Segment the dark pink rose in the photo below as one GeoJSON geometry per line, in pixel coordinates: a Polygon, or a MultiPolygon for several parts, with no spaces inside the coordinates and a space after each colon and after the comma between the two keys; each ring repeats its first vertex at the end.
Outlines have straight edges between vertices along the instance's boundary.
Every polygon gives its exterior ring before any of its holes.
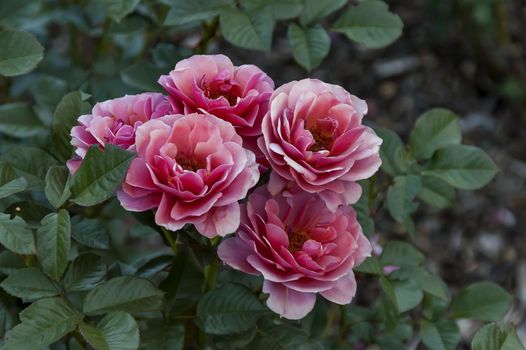
{"type": "Polygon", "coordinates": [[[141,211],[156,209],[155,222],[173,231],[180,229],[186,224],[193,224],[200,233],[207,237],[223,236],[236,230],[239,225],[240,211],[238,201],[246,196],[248,190],[256,184],[259,178],[258,166],[253,153],[242,147],[241,137],[237,135],[232,125],[213,116],[194,113],[189,115],[174,115],[150,120],[138,128],[136,134],[136,151],[138,155],[132,162],[118,196],[123,208],[132,211],[141,211]]]}
{"type": "Polygon", "coordinates": [[[250,274],[263,275],[264,279],[263,292],[269,294],[267,304],[271,310],[288,319],[301,319],[313,309],[317,292],[330,301],[340,304],[349,304],[356,293],[356,283],[352,268],[360,264],[371,252],[371,245],[363,234],[353,209],[347,206],[339,206],[335,212],[330,211],[323,200],[314,194],[304,193],[271,195],[265,188],[259,188],[249,196],[248,203],[242,206],[241,225],[235,236],[224,240],[218,248],[218,254],[222,261],[234,268],[250,274]]]}
{"type": "Polygon", "coordinates": [[[365,102],[338,86],[329,84],[313,79],[289,82],[277,89],[271,97],[269,111],[263,119],[262,130],[263,136],[259,140],[259,146],[266,156],[275,173],[270,177],[269,190],[273,193],[277,193],[291,181],[305,191],[319,194],[333,212],[340,204],[351,204],[357,201],[361,194],[361,187],[355,182],[370,177],[377,171],[381,163],[379,149],[382,140],[369,127],[362,125],[362,119],[368,110],[365,102]]]}
{"type": "Polygon", "coordinates": [[[78,118],[79,125],[72,128],[71,133],[72,138],[71,143],[75,148],[75,157],[67,162],[68,167],[72,173],[76,172],[82,160],[85,156],[90,146],[95,145],[99,145],[103,147],[107,144],[113,144],[128,150],[134,150],[135,138],[135,133],[138,126],[151,119],[160,117],[167,114],[172,114],[173,110],[166,96],[158,93],[144,93],[136,95],[130,95],[98,103],[93,107],[91,115],[83,115],[78,118]]]}
{"type": "Polygon", "coordinates": [[[159,82],[170,95],[170,100],[175,109],[182,110],[186,113],[204,111],[232,124],[243,139],[244,145],[255,153],[259,161],[263,161],[261,152],[257,146],[257,139],[261,134],[261,121],[268,109],[269,99],[274,89],[274,84],[271,78],[257,67],[253,65],[234,66],[228,57],[221,55],[195,55],[178,63],[169,75],[161,76],[159,82]]]}

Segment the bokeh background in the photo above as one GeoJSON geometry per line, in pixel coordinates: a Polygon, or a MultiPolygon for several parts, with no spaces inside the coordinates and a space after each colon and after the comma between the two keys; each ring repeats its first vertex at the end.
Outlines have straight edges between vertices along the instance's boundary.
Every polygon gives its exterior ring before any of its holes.
{"type": "MultiPolygon", "coordinates": [[[[159,87],[142,74],[166,72],[181,58],[194,52],[225,53],[237,64],[255,63],[270,75],[277,84],[309,76],[340,85],[352,93],[367,100],[369,107],[368,122],[393,129],[406,139],[416,118],[431,107],[445,107],[460,115],[464,142],[483,148],[494,159],[500,170],[494,181],[478,192],[457,192],[457,202],[454,208],[438,211],[422,204],[416,216],[416,244],[429,258],[429,269],[439,273],[454,292],[471,282],[490,279],[516,294],[516,303],[506,318],[517,326],[522,341],[526,343],[526,12],[526,0],[411,0],[385,1],[404,21],[404,30],[400,39],[385,49],[370,50],[350,42],[341,35],[331,34],[331,51],[319,67],[309,73],[294,62],[286,37],[286,26],[277,25],[271,52],[256,52],[235,47],[224,41],[218,33],[212,33],[204,43],[202,27],[188,26],[171,30],[164,28],[146,31],[147,12],[156,6],[156,1],[142,1],[132,20],[118,25],[107,20],[97,1],[45,0],[16,18],[2,18],[0,10],[0,23],[34,32],[46,48],[46,56],[36,72],[9,81],[0,77],[0,103],[18,99],[33,100],[43,114],[48,113],[67,90],[80,89],[89,92],[96,101],[159,87]],[[159,42],[175,44],[174,54],[152,58],[152,50],[159,42]],[[47,100],[35,100],[34,96],[45,90],[47,100]]],[[[381,210],[376,218],[378,232],[383,239],[401,237],[406,234],[381,210]]],[[[480,325],[469,321],[462,321],[461,330],[464,339],[470,339],[480,325]]]]}

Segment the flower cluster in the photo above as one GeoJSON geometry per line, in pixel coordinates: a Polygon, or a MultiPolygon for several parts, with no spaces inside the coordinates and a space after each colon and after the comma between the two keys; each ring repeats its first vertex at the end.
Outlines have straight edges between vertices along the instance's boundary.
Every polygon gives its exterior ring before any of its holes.
{"type": "Polygon", "coordinates": [[[362,190],[357,181],[371,177],[380,167],[379,148],[382,140],[361,121],[367,111],[367,103],[338,86],[311,79],[290,82],[274,90],[274,82],[261,69],[252,65],[235,66],[225,55],[199,55],[180,61],[173,70],[159,79],[167,94],[149,93],[123,97],[96,104],[90,115],[82,115],[71,133],[76,156],[67,163],[72,173],[76,171],[90,146],[112,144],[136,153],[118,193],[120,204],[129,211],[155,210],[156,224],[174,231],[192,223],[200,234],[210,238],[236,233],[222,241],[218,248],[218,255],[223,262],[242,272],[264,276],[263,292],[269,294],[267,306],[288,319],[301,319],[313,308],[317,293],[330,301],[341,304],[349,304],[357,290],[352,269],[371,254],[371,245],[365,237],[350,205],[359,199],[362,190]],[[270,181],[254,190],[261,173],[270,170],[270,181]],[[244,204],[239,203],[252,190],[244,204]]]}

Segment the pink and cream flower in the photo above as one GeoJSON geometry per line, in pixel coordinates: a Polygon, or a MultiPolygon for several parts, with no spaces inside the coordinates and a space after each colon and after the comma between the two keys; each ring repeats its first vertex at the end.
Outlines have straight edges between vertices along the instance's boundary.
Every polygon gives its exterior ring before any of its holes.
{"type": "Polygon", "coordinates": [[[249,196],[247,204],[242,206],[241,226],[234,237],[225,239],[218,248],[218,254],[223,262],[246,273],[264,276],[263,292],[269,294],[267,304],[271,310],[288,319],[301,319],[309,313],[315,305],[316,293],[335,303],[344,304],[350,303],[356,292],[356,283],[352,268],[360,264],[371,252],[371,245],[363,234],[353,209],[347,206],[339,206],[335,212],[330,211],[323,200],[314,194],[305,193],[272,195],[264,188],[259,188],[249,196]]]}
{"type": "Polygon", "coordinates": [[[257,182],[259,178],[258,166],[253,153],[242,147],[242,140],[231,124],[209,115],[195,113],[187,115],[174,115],[148,121],[138,128],[136,134],[136,148],[137,156],[132,162],[118,195],[119,200],[124,208],[131,211],[144,211],[156,208],[155,222],[159,225],[174,231],[180,229],[186,224],[194,224],[197,230],[203,235],[210,238],[234,232],[239,225],[240,208],[238,203],[257,182]]]}
{"type": "Polygon", "coordinates": [[[83,115],[78,118],[79,125],[73,127],[71,131],[72,138],[71,143],[75,148],[75,157],[67,162],[68,167],[72,173],[76,172],[87,152],[90,147],[94,145],[99,145],[103,147],[107,144],[112,144],[127,150],[135,150],[135,133],[137,128],[148,120],[157,118],[174,112],[169,102],[167,97],[159,93],[143,93],[136,95],[128,95],[118,98],[98,103],[93,107],[91,114],[83,115]]]}
{"type": "Polygon", "coordinates": [[[259,146],[266,156],[275,173],[271,176],[269,188],[272,193],[278,193],[291,182],[298,186],[301,190],[320,195],[333,212],[340,204],[351,204],[357,201],[361,194],[361,187],[355,182],[372,176],[381,165],[379,150],[382,141],[372,129],[362,124],[362,119],[367,112],[367,106],[365,102],[338,86],[329,84],[312,78],[287,83],[276,90],[271,97],[269,111],[264,117],[262,127],[262,136],[259,140],[259,146]]]}
{"type": "Polygon", "coordinates": [[[235,127],[238,134],[243,138],[244,146],[255,153],[259,161],[264,162],[261,152],[257,146],[257,139],[261,134],[261,121],[268,109],[269,98],[274,90],[274,84],[271,78],[255,65],[248,65],[234,66],[230,59],[223,55],[196,55],[177,63],[175,67],[169,74],[160,77],[159,82],[170,95],[170,100],[175,109],[190,113],[200,111],[204,111],[230,123],[235,127]]]}

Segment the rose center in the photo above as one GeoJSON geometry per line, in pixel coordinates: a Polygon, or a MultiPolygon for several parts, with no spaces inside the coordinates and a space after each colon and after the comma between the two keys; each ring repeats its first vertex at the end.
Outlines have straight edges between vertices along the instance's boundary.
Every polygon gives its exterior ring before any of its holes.
{"type": "Polygon", "coordinates": [[[311,146],[309,150],[312,151],[316,152],[322,150],[329,150],[332,148],[333,142],[334,141],[332,135],[329,134],[325,132],[320,131],[318,128],[314,128],[310,131],[314,140],[314,144],[311,146]]]}
{"type": "Polygon", "coordinates": [[[302,230],[294,230],[293,228],[289,228],[287,231],[288,238],[289,242],[288,248],[291,253],[294,253],[302,249],[303,245],[306,241],[310,239],[310,235],[306,232],[302,230]]]}
{"type": "Polygon", "coordinates": [[[231,83],[229,79],[224,80],[218,80],[210,82],[209,84],[204,86],[204,92],[205,96],[211,99],[216,99],[222,96],[226,99],[231,106],[235,106],[237,103],[240,96],[241,98],[241,90],[239,86],[235,83],[231,83]]]}
{"type": "Polygon", "coordinates": [[[183,169],[188,171],[197,172],[197,170],[205,168],[205,164],[202,162],[198,160],[193,159],[189,156],[182,154],[178,154],[175,159],[176,163],[183,169]]]}

